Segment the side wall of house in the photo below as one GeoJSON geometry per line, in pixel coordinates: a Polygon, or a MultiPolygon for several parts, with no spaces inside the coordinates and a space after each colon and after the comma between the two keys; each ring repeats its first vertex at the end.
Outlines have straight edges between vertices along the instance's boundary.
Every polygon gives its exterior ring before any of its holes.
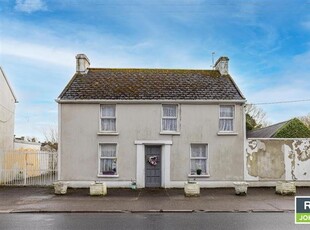
{"type": "Polygon", "coordinates": [[[3,168],[3,160],[5,152],[7,152],[13,150],[14,130],[15,107],[15,99],[3,74],[1,68],[0,69],[0,169],[3,168]]]}
{"type": "Polygon", "coordinates": [[[183,187],[185,182],[190,178],[190,145],[199,143],[208,145],[208,167],[209,177],[197,177],[196,180],[201,181],[201,186],[230,186],[232,181],[243,180],[244,125],[243,105],[235,105],[235,116],[234,123],[236,135],[218,135],[219,127],[219,104],[179,104],[180,114],[180,135],[161,135],[161,118],[162,104],[116,104],[117,130],[118,135],[99,135],[100,115],[100,104],[60,104],[60,134],[61,138],[60,151],[60,179],[73,182],[90,181],[107,181],[110,186],[129,186],[131,180],[137,180],[137,148],[136,141],[142,141],[172,142],[168,158],[170,162],[170,175],[169,182],[164,187],[183,187]],[[98,178],[98,161],[99,143],[117,143],[118,149],[117,158],[118,178],[98,178]]]}
{"type": "Polygon", "coordinates": [[[295,181],[299,185],[310,185],[310,139],[277,139],[248,139],[246,143],[246,150],[244,158],[245,168],[245,179],[249,181],[254,185],[262,186],[265,185],[274,185],[276,181],[282,180],[295,181]]]}

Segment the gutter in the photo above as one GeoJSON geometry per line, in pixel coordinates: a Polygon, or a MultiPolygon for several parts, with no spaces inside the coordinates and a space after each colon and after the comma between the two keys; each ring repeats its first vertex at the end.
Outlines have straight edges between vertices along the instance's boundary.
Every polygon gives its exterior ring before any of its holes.
{"type": "Polygon", "coordinates": [[[88,99],[70,100],[57,98],[55,101],[60,104],[87,104],[114,103],[135,104],[142,104],[147,103],[151,104],[172,103],[195,104],[215,104],[224,103],[241,104],[245,104],[247,100],[195,100],[114,100],[94,99],[88,99]]]}

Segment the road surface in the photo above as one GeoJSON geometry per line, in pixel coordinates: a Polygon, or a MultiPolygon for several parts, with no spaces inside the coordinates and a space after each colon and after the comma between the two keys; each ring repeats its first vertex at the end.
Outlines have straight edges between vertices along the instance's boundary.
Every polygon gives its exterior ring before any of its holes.
{"type": "Polygon", "coordinates": [[[310,229],[310,225],[294,225],[294,213],[147,213],[68,213],[49,213],[39,214],[0,214],[0,230],[7,230],[5,229],[13,230],[18,229],[45,230],[56,229],[54,230],[71,229],[77,230],[114,229],[126,230],[133,229],[137,230],[142,229],[150,230],[157,229],[178,229],[176,230],[188,229],[192,230],[197,229],[201,230],[206,229],[218,229],[245,230],[268,229],[277,230],[310,229]]]}

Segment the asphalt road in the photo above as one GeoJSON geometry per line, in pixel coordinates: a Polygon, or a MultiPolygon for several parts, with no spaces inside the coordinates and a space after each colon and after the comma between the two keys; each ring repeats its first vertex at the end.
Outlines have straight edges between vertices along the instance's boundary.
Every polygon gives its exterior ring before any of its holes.
{"type": "Polygon", "coordinates": [[[47,230],[54,229],[61,230],[72,229],[77,230],[114,229],[136,229],[134,230],[143,229],[149,230],[158,229],[178,229],[176,230],[188,229],[192,230],[197,229],[233,229],[243,230],[269,229],[276,230],[310,229],[308,225],[294,225],[294,213],[155,213],[149,214],[117,213],[112,214],[102,213],[47,213],[45,214],[0,214],[0,230],[30,229],[47,230]]]}

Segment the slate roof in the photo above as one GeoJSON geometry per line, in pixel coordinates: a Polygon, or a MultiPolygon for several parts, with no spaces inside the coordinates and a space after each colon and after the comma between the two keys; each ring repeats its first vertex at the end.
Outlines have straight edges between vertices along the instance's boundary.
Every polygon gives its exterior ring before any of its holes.
{"type": "Polygon", "coordinates": [[[91,100],[95,99],[102,100],[243,100],[245,99],[240,91],[232,79],[229,75],[221,75],[218,70],[190,70],[168,69],[120,69],[98,68],[89,68],[86,74],[76,73],[60,95],[58,100],[91,100]]]}
{"type": "Polygon", "coordinates": [[[273,138],[274,136],[277,132],[279,130],[286,124],[291,120],[282,122],[269,126],[255,130],[251,131],[247,131],[247,135],[246,133],[247,138],[273,138]]]}

